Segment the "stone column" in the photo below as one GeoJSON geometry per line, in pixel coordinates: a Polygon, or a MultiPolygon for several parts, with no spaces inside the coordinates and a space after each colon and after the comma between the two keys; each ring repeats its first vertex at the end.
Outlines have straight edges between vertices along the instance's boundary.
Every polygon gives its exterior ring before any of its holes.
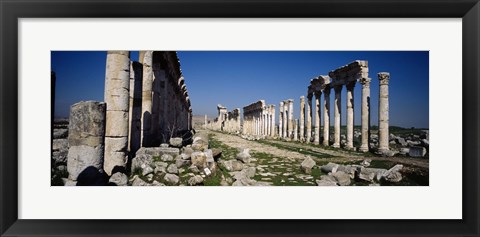
{"type": "Polygon", "coordinates": [[[289,105],[288,101],[284,101],[284,106],[283,119],[284,123],[283,126],[283,137],[285,138],[289,138],[288,133],[288,129],[290,125],[289,116],[288,118],[289,110],[289,105]]]}
{"type": "Polygon", "coordinates": [[[369,150],[369,139],[370,133],[369,135],[370,123],[370,85],[371,79],[369,78],[363,78],[359,81],[362,85],[362,127],[361,138],[362,136],[361,145],[358,151],[364,152],[368,152],[369,150]]]}
{"type": "Polygon", "coordinates": [[[298,120],[297,118],[294,122],[294,135],[293,140],[296,141],[298,140],[298,124],[299,126],[298,121],[298,120]]]}
{"type": "Polygon", "coordinates": [[[271,126],[271,114],[270,116],[271,112],[270,109],[272,108],[268,107],[267,106],[268,110],[267,108],[266,120],[267,128],[266,132],[266,136],[270,136],[271,126]]]}
{"type": "Polygon", "coordinates": [[[279,107],[279,133],[278,133],[280,138],[283,137],[283,114],[284,106],[284,102],[282,102],[284,101],[280,102],[279,107]]]}
{"type": "Polygon", "coordinates": [[[347,137],[346,148],[349,149],[354,149],[353,144],[354,123],[354,91],[355,81],[348,83],[346,87],[347,89],[347,130],[346,139],[347,137]]]}
{"type": "Polygon", "coordinates": [[[276,113],[275,109],[275,105],[272,105],[272,124],[271,135],[272,137],[276,136],[276,126],[275,113],[276,113]]]}
{"type": "Polygon", "coordinates": [[[324,146],[329,146],[329,140],[330,116],[330,89],[331,89],[328,85],[324,90],[323,92],[324,96],[324,119],[323,134],[324,138],[323,143],[324,146]]]}
{"type": "Polygon", "coordinates": [[[83,102],[84,101],[71,105],[70,111],[68,137],[69,148],[67,158],[67,168],[70,180],[76,181],[79,174],[89,167],[94,167],[96,171],[103,173],[104,159],[104,146],[105,120],[106,104],[102,102],[89,101],[83,102]]]}
{"type": "Polygon", "coordinates": [[[379,146],[378,148],[379,152],[389,151],[389,97],[388,86],[390,75],[387,71],[378,73],[378,78],[380,82],[379,105],[379,146]]]}
{"type": "Polygon", "coordinates": [[[105,144],[104,169],[107,174],[111,175],[113,169],[117,166],[121,168],[126,166],[128,155],[129,113],[130,62],[130,51],[108,51],[107,55],[105,85],[104,99],[106,103],[106,117],[105,144]]]}
{"type": "Polygon", "coordinates": [[[306,124],[306,142],[309,143],[310,143],[311,139],[312,129],[312,98],[313,94],[309,94],[308,96],[307,94],[307,104],[306,117],[307,115],[306,124]]]}
{"type": "Polygon", "coordinates": [[[320,142],[320,120],[321,114],[320,104],[321,92],[316,92],[315,95],[315,105],[316,109],[315,118],[315,131],[314,142],[315,144],[319,144],[320,142]]]}
{"type": "Polygon", "coordinates": [[[334,133],[335,131],[334,138],[334,142],[333,147],[338,148],[340,147],[341,133],[340,135],[341,129],[341,97],[342,85],[339,85],[334,87],[335,92],[334,109],[334,133]]]}
{"type": "Polygon", "coordinates": [[[143,71],[142,94],[142,104],[141,127],[142,125],[141,133],[142,143],[141,141],[142,146],[150,146],[151,138],[150,132],[151,128],[152,120],[152,98],[153,80],[152,57],[153,51],[142,51],[138,53],[143,67],[143,71]]]}
{"type": "Polygon", "coordinates": [[[303,142],[305,138],[304,134],[305,126],[304,124],[305,120],[305,98],[306,97],[302,96],[300,98],[300,121],[299,119],[300,126],[299,130],[300,129],[299,133],[300,141],[302,141],[303,142]]]}
{"type": "Polygon", "coordinates": [[[288,118],[289,122],[288,129],[288,139],[293,134],[294,126],[293,109],[293,100],[291,99],[289,99],[288,102],[289,107],[288,112],[288,118]]]}
{"type": "Polygon", "coordinates": [[[268,123],[267,114],[265,110],[264,111],[262,116],[263,122],[263,131],[262,135],[268,135],[268,123]]]}
{"type": "Polygon", "coordinates": [[[130,85],[129,92],[130,96],[129,101],[129,143],[128,147],[130,152],[134,153],[140,148],[141,144],[141,108],[142,86],[142,75],[143,67],[141,63],[135,62],[131,62],[130,67],[130,85]]]}
{"type": "Polygon", "coordinates": [[[205,115],[204,122],[205,126],[205,130],[207,127],[207,115],[205,115]]]}

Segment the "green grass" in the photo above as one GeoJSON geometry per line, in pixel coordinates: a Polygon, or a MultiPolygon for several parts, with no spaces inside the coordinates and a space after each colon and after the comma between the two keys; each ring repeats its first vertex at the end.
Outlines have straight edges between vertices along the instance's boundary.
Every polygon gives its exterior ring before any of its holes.
{"type": "Polygon", "coordinates": [[[301,148],[285,145],[267,141],[265,140],[258,140],[254,142],[256,142],[267,145],[274,146],[281,149],[288,150],[300,153],[306,155],[312,156],[318,158],[333,158],[334,156],[327,154],[314,151],[310,149],[305,148],[301,148]]]}
{"type": "Polygon", "coordinates": [[[210,149],[214,148],[218,148],[222,150],[221,159],[225,159],[227,160],[231,159],[235,159],[239,151],[235,148],[233,148],[224,144],[215,138],[215,135],[211,133],[209,133],[209,147],[210,149]]]}

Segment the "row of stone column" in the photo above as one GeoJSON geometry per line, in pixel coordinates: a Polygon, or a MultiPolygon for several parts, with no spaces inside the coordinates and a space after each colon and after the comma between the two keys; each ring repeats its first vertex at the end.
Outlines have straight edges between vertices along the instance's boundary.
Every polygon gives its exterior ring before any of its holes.
{"type": "Polygon", "coordinates": [[[265,100],[261,100],[247,106],[243,108],[244,113],[243,116],[244,117],[242,134],[248,135],[261,136],[268,136],[272,137],[276,135],[275,116],[275,105],[265,105],[265,100]]]}
{"type": "Polygon", "coordinates": [[[294,130],[298,130],[296,128],[297,126],[293,116],[293,99],[289,99],[287,100],[281,101],[279,105],[279,137],[284,138],[293,138],[295,141],[298,135],[294,134],[294,130]]]}
{"type": "MultiPolygon", "coordinates": [[[[347,119],[346,126],[347,130],[346,141],[346,149],[355,149],[353,145],[354,115],[354,87],[357,80],[362,86],[362,116],[361,145],[358,150],[364,152],[369,151],[370,121],[370,84],[371,80],[368,76],[368,65],[366,61],[356,61],[329,73],[335,80],[331,82],[329,76],[322,76],[312,80],[308,88],[308,101],[305,108],[304,96],[300,97],[300,139],[309,142],[320,143],[320,131],[321,109],[320,103],[322,92],[324,96],[323,110],[324,112],[323,141],[323,145],[329,146],[330,112],[330,91],[332,87],[335,91],[334,108],[334,140],[333,147],[340,147],[341,139],[341,93],[344,85],[347,90],[347,119]],[[315,95],[315,108],[316,106],[315,120],[312,122],[312,100],[315,95]],[[303,123],[305,115],[306,127],[303,123]],[[303,135],[304,126],[306,131],[303,135]],[[311,130],[314,126],[314,131],[311,130]]],[[[381,152],[389,150],[388,141],[389,135],[388,128],[389,124],[388,119],[388,82],[390,75],[386,72],[382,72],[377,75],[380,82],[379,115],[379,145],[378,150],[381,152]]]]}

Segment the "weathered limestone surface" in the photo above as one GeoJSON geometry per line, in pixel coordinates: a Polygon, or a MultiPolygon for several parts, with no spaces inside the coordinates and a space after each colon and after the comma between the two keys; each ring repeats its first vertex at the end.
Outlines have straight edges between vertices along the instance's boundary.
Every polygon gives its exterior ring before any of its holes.
{"type": "Polygon", "coordinates": [[[114,167],[125,167],[127,162],[128,154],[129,114],[129,99],[130,95],[129,91],[130,83],[130,55],[129,51],[108,51],[107,56],[106,68],[105,89],[106,115],[105,144],[105,149],[104,170],[110,176],[114,167]]]}
{"type": "Polygon", "coordinates": [[[362,127],[361,136],[362,142],[359,151],[366,152],[370,151],[369,150],[369,141],[370,133],[369,135],[370,123],[370,85],[371,79],[369,78],[363,78],[359,81],[362,85],[362,127]]]}
{"type": "Polygon", "coordinates": [[[382,72],[378,74],[378,78],[380,82],[379,105],[379,144],[378,151],[381,152],[389,151],[389,97],[388,86],[390,75],[388,72],[382,72]]]}
{"type": "Polygon", "coordinates": [[[152,101],[153,79],[153,71],[152,67],[153,59],[153,51],[140,51],[139,54],[140,63],[144,64],[143,65],[142,82],[142,101],[141,124],[141,137],[142,141],[141,142],[142,146],[151,146],[151,139],[150,132],[152,128],[152,101]]]}
{"type": "Polygon", "coordinates": [[[306,142],[309,143],[310,143],[311,139],[312,129],[311,125],[312,119],[312,94],[310,93],[308,93],[307,100],[306,117],[307,115],[306,122],[306,142]]]}
{"type": "Polygon", "coordinates": [[[330,86],[328,85],[324,90],[324,117],[323,136],[324,136],[323,143],[324,146],[329,146],[329,139],[330,133],[329,135],[330,123],[330,86]]]}
{"type": "Polygon", "coordinates": [[[136,152],[141,146],[141,119],[142,113],[141,109],[142,97],[142,79],[143,65],[137,62],[130,62],[130,86],[129,95],[130,93],[129,102],[129,145],[128,147],[130,152],[136,152]]]}
{"type": "Polygon", "coordinates": [[[340,147],[340,136],[341,116],[341,96],[342,86],[335,86],[334,88],[335,92],[334,109],[334,142],[333,147],[338,148],[340,147]]]}
{"type": "Polygon", "coordinates": [[[283,137],[283,133],[284,119],[284,103],[283,101],[279,103],[279,134],[278,132],[279,136],[279,137],[283,137]]]}
{"type": "Polygon", "coordinates": [[[287,137],[290,138],[294,137],[293,136],[294,124],[293,107],[293,99],[289,99],[288,102],[288,133],[287,137]]]}
{"type": "Polygon", "coordinates": [[[300,141],[304,142],[303,141],[305,140],[304,136],[305,138],[305,98],[306,97],[302,96],[300,98],[300,121],[299,119],[300,125],[300,129],[299,133],[300,141]]]}
{"type": "Polygon", "coordinates": [[[315,106],[316,110],[315,115],[315,131],[314,142],[315,144],[319,144],[320,138],[320,115],[321,111],[320,106],[320,98],[321,94],[320,92],[316,92],[315,95],[315,106]]]}
{"type": "Polygon", "coordinates": [[[103,173],[104,153],[105,116],[106,108],[106,104],[102,102],[90,101],[82,101],[71,106],[70,110],[69,125],[69,133],[68,137],[69,149],[67,159],[67,168],[69,175],[69,179],[75,181],[80,173],[89,167],[94,167],[98,172],[103,173]]]}
{"type": "Polygon", "coordinates": [[[353,138],[354,118],[354,91],[355,81],[351,82],[347,85],[347,137],[347,141],[346,148],[349,149],[353,149],[353,138]]]}

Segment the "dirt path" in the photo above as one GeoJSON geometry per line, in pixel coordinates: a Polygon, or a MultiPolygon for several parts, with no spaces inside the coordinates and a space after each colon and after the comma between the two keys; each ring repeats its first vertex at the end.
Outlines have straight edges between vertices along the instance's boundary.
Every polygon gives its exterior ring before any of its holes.
{"type": "MultiPolygon", "coordinates": [[[[310,145],[276,140],[266,140],[266,143],[279,144],[285,147],[302,149],[319,153],[331,156],[323,158],[312,157],[314,160],[324,162],[334,162],[347,163],[359,161],[367,159],[386,161],[419,167],[428,169],[429,165],[428,159],[419,159],[404,157],[367,157],[345,151],[332,150],[319,147],[314,147],[310,145]]],[[[238,136],[212,131],[207,132],[214,134],[217,139],[226,145],[235,148],[250,148],[252,151],[266,153],[275,156],[275,157],[301,160],[305,159],[308,155],[286,149],[282,149],[270,144],[265,144],[255,141],[249,141],[238,136]]]]}

